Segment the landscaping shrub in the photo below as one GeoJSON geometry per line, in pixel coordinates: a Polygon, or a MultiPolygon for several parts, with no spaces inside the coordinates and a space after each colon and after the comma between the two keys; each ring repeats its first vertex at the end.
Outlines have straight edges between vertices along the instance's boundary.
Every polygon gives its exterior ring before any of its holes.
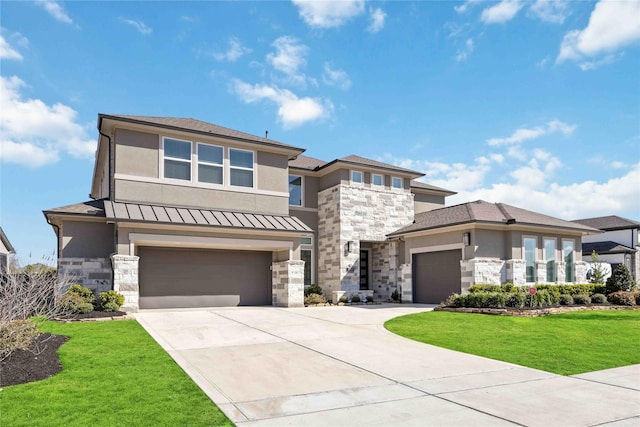
{"type": "Polygon", "coordinates": [[[391,295],[391,299],[394,301],[398,301],[400,300],[400,296],[398,290],[394,290],[391,295]]]}
{"type": "Polygon", "coordinates": [[[574,300],[572,296],[568,294],[562,294],[561,296],[560,294],[559,301],[560,305],[572,305],[574,304],[574,300]]]}
{"type": "Polygon", "coordinates": [[[73,293],[68,293],[58,300],[57,304],[59,311],[61,315],[69,315],[76,314],[87,313],[91,312],[94,308],[92,304],[86,302],[80,295],[73,293]]]}
{"type": "Polygon", "coordinates": [[[351,298],[351,302],[353,303],[357,303],[361,302],[361,300],[359,296],[357,295],[353,295],[351,298]]]}
{"type": "Polygon", "coordinates": [[[636,305],[640,305],[640,292],[636,292],[634,293],[636,305]]]}
{"type": "Polygon", "coordinates": [[[372,303],[374,302],[374,298],[372,296],[368,295],[367,294],[366,299],[365,297],[367,303],[372,303]]]}
{"type": "Polygon", "coordinates": [[[471,286],[470,286],[468,290],[469,293],[479,293],[496,292],[500,292],[501,290],[501,286],[499,285],[485,284],[475,284],[471,286]]]}
{"type": "Polygon", "coordinates": [[[77,295],[81,297],[83,301],[92,305],[96,303],[96,298],[91,290],[78,284],[72,284],[66,292],[66,294],[77,295]]]}
{"type": "Polygon", "coordinates": [[[516,293],[512,293],[508,294],[505,300],[505,305],[506,307],[515,308],[523,308],[526,300],[526,296],[524,293],[518,292],[516,293]]]}
{"type": "Polygon", "coordinates": [[[607,299],[605,295],[600,293],[596,293],[591,296],[591,303],[596,304],[603,304],[607,302],[607,299]]]}
{"type": "Polygon", "coordinates": [[[528,294],[525,295],[525,306],[530,307],[536,307],[540,308],[555,305],[559,302],[559,297],[556,297],[556,294],[544,289],[542,290],[538,290],[534,295],[528,294]]]}
{"type": "Polygon", "coordinates": [[[308,305],[315,304],[323,304],[327,302],[327,300],[321,295],[313,293],[314,294],[310,294],[304,298],[304,303],[308,305]]]}
{"type": "Polygon", "coordinates": [[[539,290],[546,290],[558,295],[565,294],[574,296],[580,294],[592,295],[596,293],[605,293],[605,286],[602,284],[594,284],[591,283],[587,284],[561,284],[557,285],[553,284],[539,284],[535,286],[539,290]]]}
{"type": "Polygon", "coordinates": [[[509,293],[513,292],[517,290],[517,287],[512,283],[511,283],[508,282],[501,285],[500,284],[500,289],[502,292],[509,293]]]}
{"type": "Polygon", "coordinates": [[[573,297],[574,303],[574,304],[579,305],[586,305],[591,303],[591,299],[589,295],[583,294],[578,294],[573,297]]]}
{"type": "Polygon", "coordinates": [[[14,351],[19,349],[24,350],[28,349],[34,339],[40,335],[40,333],[36,325],[29,320],[15,320],[7,323],[0,324],[0,360],[4,359],[14,351]]]}
{"type": "Polygon", "coordinates": [[[608,278],[606,282],[606,293],[608,294],[613,293],[619,291],[632,291],[635,287],[635,282],[631,276],[629,269],[624,264],[620,264],[613,272],[611,277],[608,278]]]}
{"type": "Polygon", "coordinates": [[[347,303],[348,301],[348,297],[346,295],[342,295],[339,299],[339,303],[347,303]]]}
{"type": "Polygon", "coordinates": [[[322,289],[319,285],[315,284],[311,284],[304,289],[304,295],[305,297],[310,295],[313,294],[323,295],[323,293],[322,289]]]}
{"type": "Polygon", "coordinates": [[[104,311],[117,311],[121,307],[124,302],[124,296],[121,294],[113,290],[110,290],[105,292],[100,292],[99,295],[101,307],[104,311]]]}
{"type": "Polygon", "coordinates": [[[631,306],[635,305],[635,300],[634,296],[631,292],[625,291],[618,291],[610,294],[607,296],[609,302],[616,305],[622,305],[631,306]]]}

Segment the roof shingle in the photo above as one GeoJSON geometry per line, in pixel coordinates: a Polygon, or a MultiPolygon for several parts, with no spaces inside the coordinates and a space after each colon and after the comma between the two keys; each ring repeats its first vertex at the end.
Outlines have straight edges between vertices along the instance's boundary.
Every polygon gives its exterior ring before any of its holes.
{"type": "Polygon", "coordinates": [[[573,220],[573,222],[602,230],[633,229],[640,228],[640,222],[613,215],[607,216],[590,218],[573,220]]]}
{"type": "Polygon", "coordinates": [[[601,242],[590,242],[582,244],[582,251],[584,255],[590,254],[594,251],[599,254],[607,254],[630,253],[634,253],[637,251],[634,249],[620,244],[616,242],[610,241],[605,241],[601,242]]]}

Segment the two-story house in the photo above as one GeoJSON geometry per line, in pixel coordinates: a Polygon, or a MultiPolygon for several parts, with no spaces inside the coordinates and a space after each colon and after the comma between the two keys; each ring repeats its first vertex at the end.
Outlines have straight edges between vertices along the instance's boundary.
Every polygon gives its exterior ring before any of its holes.
{"type": "Polygon", "coordinates": [[[598,255],[599,261],[609,263],[614,270],[618,265],[623,264],[627,266],[636,282],[640,283],[640,244],[638,239],[640,227],[640,222],[612,215],[610,216],[598,217],[574,220],[573,222],[599,229],[603,232],[602,234],[587,236],[582,240],[582,250],[585,256],[589,256],[595,251],[598,255]]]}
{"type": "Polygon", "coordinates": [[[344,294],[386,300],[397,290],[407,302],[438,303],[444,294],[464,291],[470,284],[512,281],[518,284],[584,282],[580,237],[598,230],[505,205],[477,202],[445,208],[445,198],[456,193],[416,181],[422,173],[354,155],[327,162],[302,155],[304,149],[193,119],[99,114],[98,121],[99,140],[89,201],[43,211],[58,237],[58,269],[96,292],[114,289],[126,295],[124,309],[246,305],[300,306],[303,302],[303,284],[318,283],[334,302],[344,294]]]}

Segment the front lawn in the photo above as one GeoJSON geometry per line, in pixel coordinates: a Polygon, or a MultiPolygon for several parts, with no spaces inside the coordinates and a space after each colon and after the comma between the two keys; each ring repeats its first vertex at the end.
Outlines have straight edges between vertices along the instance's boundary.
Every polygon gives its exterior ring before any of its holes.
{"type": "Polygon", "coordinates": [[[535,318],[444,312],[427,312],[399,317],[384,323],[387,329],[399,335],[418,341],[450,349],[513,363],[563,375],[570,375],[640,363],[640,310],[616,310],[612,311],[589,311],[558,314],[535,318]]]}
{"type": "Polygon", "coordinates": [[[61,324],[47,321],[42,329],[46,332],[72,337],[58,351],[63,367],[62,372],[44,381],[7,387],[0,390],[0,425],[12,426],[208,426],[233,425],[226,417],[136,321],[118,321],[61,324]]]}

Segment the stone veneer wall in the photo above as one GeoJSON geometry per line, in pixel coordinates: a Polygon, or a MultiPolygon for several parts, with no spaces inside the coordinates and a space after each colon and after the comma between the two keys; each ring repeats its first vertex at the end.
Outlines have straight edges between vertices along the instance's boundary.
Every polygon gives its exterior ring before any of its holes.
{"type": "MultiPolygon", "coordinates": [[[[412,223],[414,216],[413,194],[386,190],[376,190],[362,187],[339,185],[322,191],[318,195],[318,281],[328,295],[338,291],[354,292],[359,291],[359,261],[360,241],[377,242],[386,242],[386,234],[412,223]],[[346,251],[349,240],[355,242],[351,252],[346,251]]],[[[382,255],[374,255],[377,248],[384,253],[386,249],[379,246],[372,252],[372,258],[377,257],[378,262],[371,260],[378,271],[375,275],[381,281],[385,275],[385,268],[379,260],[382,255]]],[[[378,291],[378,285],[383,286],[372,277],[372,289],[378,291]]],[[[395,279],[395,274],[391,274],[391,264],[387,280],[395,279]]]]}
{"type": "Polygon", "coordinates": [[[389,242],[375,243],[372,246],[371,258],[372,268],[371,284],[374,299],[386,301],[390,299],[391,295],[398,287],[397,279],[398,269],[398,245],[396,241],[387,241],[389,242]]]}
{"type": "Polygon", "coordinates": [[[139,257],[126,255],[112,255],[111,260],[113,271],[113,275],[114,281],[113,286],[114,290],[122,294],[125,299],[121,310],[131,312],[136,312],[139,308],[139,257]]]}
{"type": "Polygon", "coordinates": [[[110,261],[106,258],[60,258],[58,261],[58,272],[62,275],[69,277],[71,284],[77,283],[92,290],[97,297],[100,292],[104,292],[112,289],[112,270],[110,261]]]}
{"type": "Polygon", "coordinates": [[[282,262],[274,262],[272,265],[272,302],[273,306],[288,307],[302,307],[304,304],[304,261],[298,260],[291,260],[282,262]]]}
{"type": "Polygon", "coordinates": [[[468,260],[461,260],[462,290],[460,291],[465,292],[472,284],[492,284],[497,285],[506,282],[507,274],[507,263],[503,260],[495,258],[475,258],[468,260]]]}
{"type": "Polygon", "coordinates": [[[399,267],[398,281],[398,285],[401,298],[401,302],[406,303],[412,303],[413,301],[412,288],[413,284],[412,279],[412,264],[401,264],[399,267]]]}

